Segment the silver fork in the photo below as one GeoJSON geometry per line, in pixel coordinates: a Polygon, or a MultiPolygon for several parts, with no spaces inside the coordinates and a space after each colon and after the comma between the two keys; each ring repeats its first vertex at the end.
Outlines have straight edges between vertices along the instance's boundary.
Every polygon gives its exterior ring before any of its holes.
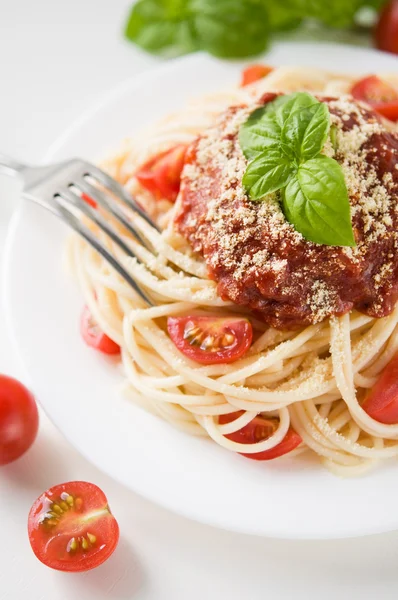
{"type": "Polygon", "coordinates": [[[25,165],[0,153],[0,172],[20,177],[23,181],[23,197],[40,205],[56,215],[89,243],[121,276],[139,295],[150,306],[154,305],[152,301],[122,265],[93,234],[76,213],[76,209],[93,223],[124,251],[127,256],[139,259],[136,255],[99,211],[91,207],[79,194],[83,193],[90,197],[105,211],[110,214],[146,248],[152,250],[133,225],[127,218],[112,195],[117,197],[122,204],[142,217],[147,223],[158,231],[158,227],[119,183],[97,167],[81,159],[73,159],[52,165],[35,167],[25,165]]]}

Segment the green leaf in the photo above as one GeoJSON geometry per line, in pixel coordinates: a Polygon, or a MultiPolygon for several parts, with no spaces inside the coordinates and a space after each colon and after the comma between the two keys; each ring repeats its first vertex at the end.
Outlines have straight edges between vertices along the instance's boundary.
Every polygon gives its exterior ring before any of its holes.
{"type": "Polygon", "coordinates": [[[187,53],[199,49],[225,58],[245,57],[257,54],[264,50],[269,38],[269,34],[279,30],[296,28],[304,20],[309,19],[334,27],[350,27],[355,21],[355,16],[361,7],[367,6],[379,9],[387,0],[308,0],[139,0],[133,6],[125,31],[126,37],[148,51],[168,56],[187,53]]]}
{"type": "Polygon", "coordinates": [[[268,0],[269,23],[271,31],[286,31],[296,29],[300,24],[304,15],[301,6],[299,6],[301,0],[283,0],[283,2],[279,0],[268,0]]]}
{"type": "Polygon", "coordinates": [[[293,110],[286,119],[282,131],[282,143],[288,145],[292,150],[296,159],[300,161],[311,159],[320,153],[327,139],[330,127],[330,116],[328,106],[316,100],[313,104],[293,110]]]}
{"type": "Polygon", "coordinates": [[[197,37],[200,41],[200,47],[216,56],[224,58],[236,58],[252,56],[263,52],[268,44],[268,12],[266,4],[263,0],[190,0],[188,4],[193,18],[194,27],[197,37]]]}
{"type": "MultiPolygon", "coordinates": [[[[268,194],[282,190],[281,196],[286,217],[306,239],[322,244],[341,246],[350,246],[355,245],[350,216],[350,205],[343,172],[339,164],[333,159],[320,155],[330,131],[330,116],[328,106],[307,93],[296,93],[281,97],[253,112],[240,129],[239,140],[243,153],[250,161],[243,178],[243,184],[251,200],[262,200],[268,194]]],[[[334,129],[331,134],[332,140],[336,137],[334,129]]]]}
{"type": "Polygon", "coordinates": [[[371,0],[328,0],[327,4],[325,4],[325,0],[311,0],[308,4],[308,17],[318,20],[328,26],[337,28],[348,27],[353,23],[355,15],[360,7],[365,5],[370,5],[371,0]]]}
{"type": "Polygon", "coordinates": [[[323,156],[306,161],[300,166],[296,175],[292,177],[283,195],[283,206],[286,218],[305,238],[316,243],[337,246],[356,246],[351,223],[349,200],[343,172],[339,164],[333,159],[323,156]]]}
{"type": "Polygon", "coordinates": [[[294,166],[289,159],[282,154],[280,150],[271,148],[270,150],[264,152],[258,156],[249,164],[243,177],[242,182],[249,195],[252,200],[258,200],[262,198],[266,195],[281,189],[286,186],[295,170],[294,166]]]}
{"type": "Polygon", "coordinates": [[[147,51],[168,56],[183,54],[199,49],[205,50],[214,55],[227,58],[242,58],[263,52],[268,43],[268,11],[265,3],[261,0],[178,0],[139,0],[132,8],[125,31],[126,37],[147,51]]]}
{"type": "Polygon", "coordinates": [[[187,3],[183,0],[139,0],[132,8],[125,30],[125,36],[147,51],[157,54],[162,54],[168,57],[187,53],[197,50],[199,47],[193,25],[188,13],[184,12],[183,8],[187,3]]]}
{"type": "Polygon", "coordinates": [[[318,102],[313,96],[305,92],[298,92],[287,95],[281,95],[272,102],[268,104],[267,113],[270,117],[274,117],[281,128],[282,129],[289,118],[293,113],[304,108],[312,106],[318,102]]]}
{"type": "Polygon", "coordinates": [[[274,119],[266,114],[266,107],[261,107],[252,113],[244,124],[240,127],[239,136],[239,143],[245,157],[250,160],[263,152],[267,148],[278,147],[280,143],[281,129],[274,119]]]}

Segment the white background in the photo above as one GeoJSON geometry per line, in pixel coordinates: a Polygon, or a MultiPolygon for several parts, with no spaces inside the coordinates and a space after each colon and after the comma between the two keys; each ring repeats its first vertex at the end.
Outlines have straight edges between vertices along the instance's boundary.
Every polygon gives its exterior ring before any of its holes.
{"type": "MultiPolygon", "coordinates": [[[[136,496],[110,480],[82,459],[42,414],[40,434],[33,448],[24,458],[0,471],[0,600],[124,599],[129,600],[233,600],[336,598],[396,598],[398,591],[398,533],[354,540],[323,542],[291,542],[254,538],[220,531],[182,519],[136,496]],[[97,570],[84,574],[63,574],[49,570],[36,560],[30,549],[26,532],[26,519],[31,503],[46,487],[73,479],[93,481],[103,488],[120,525],[121,541],[113,557],[97,570]]],[[[0,150],[27,161],[38,161],[55,138],[85,109],[107,90],[131,75],[142,72],[158,62],[123,40],[121,32],[129,0],[0,0],[0,150]]],[[[18,184],[0,178],[0,256],[2,252],[7,222],[18,199],[18,184]]],[[[11,357],[3,320],[0,312],[0,371],[18,376],[17,366],[11,357]]],[[[264,514],[264,519],[272,519],[272,514],[264,514]]]]}

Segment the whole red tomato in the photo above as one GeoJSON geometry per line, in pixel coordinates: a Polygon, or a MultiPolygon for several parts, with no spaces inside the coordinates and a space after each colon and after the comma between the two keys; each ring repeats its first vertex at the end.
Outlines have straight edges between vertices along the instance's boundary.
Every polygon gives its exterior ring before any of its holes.
{"type": "Polygon", "coordinates": [[[398,0],[390,0],[382,11],[374,33],[375,42],[377,47],[382,50],[393,53],[398,54],[398,0]]]}
{"type": "Polygon", "coordinates": [[[0,375],[0,465],[5,465],[17,459],[29,449],[36,437],[38,429],[38,410],[33,396],[26,387],[16,380],[10,377],[4,375],[0,375]]]}

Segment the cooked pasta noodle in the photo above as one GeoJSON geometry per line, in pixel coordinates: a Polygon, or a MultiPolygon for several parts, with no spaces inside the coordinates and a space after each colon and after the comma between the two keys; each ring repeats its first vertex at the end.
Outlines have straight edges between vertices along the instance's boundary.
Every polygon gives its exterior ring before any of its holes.
{"type": "Polygon", "coordinates": [[[207,436],[227,450],[254,454],[274,447],[282,441],[291,425],[304,441],[291,455],[309,450],[318,455],[326,467],[340,475],[357,475],[380,460],[398,455],[398,425],[388,425],[375,421],[360,407],[366,391],[373,386],[379,373],[398,350],[398,306],[388,317],[376,319],[356,311],[293,331],[278,331],[250,315],[255,335],[254,342],[245,356],[230,364],[200,365],[182,355],[167,335],[166,321],[168,316],[217,314],[224,315],[248,314],[246,310],[218,296],[216,282],[208,278],[205,262],[193,253],[185,239],[173,229],[173,205],[165,199],[156,199],[138,183],[134,175],[138,167],[152,156],[181,143],[189,143],[209,127],[220,112],[230,105],[247,103],[269,91],[289,92],[303,90],[328,96],[339,96],[348,92],[355,78],[345,75],[335,75],[314,69],[284,67],[276,69],[263,79],[247,87],[228,90],[193,102],[183,111],[169,117],[137,136],[103,165],[146,209],[162,228],[162,233],[158,233],[136,214],[129,215],[140,233],[153,246],[153,255],[123,231],[119,231],[141,261],[125,257],[121,250],[103,234],[98,232],[103,241],[153,299],[155,306],[148,308],[136,294],[91,247],[78,237],[72,237],[69,248],[71,259],[86,302],[99,327],[122,348],[122,362],[126,379],[126,394],[130,399],[189,434],[207,436]],[[241,444],[224,436],[246,426],[258,413],[278,418],[279,424],[274,434],[267,439],[251,444],[241,444]],[[243,411],[235,421],[220,424],[217,416],[243,411]]]}

